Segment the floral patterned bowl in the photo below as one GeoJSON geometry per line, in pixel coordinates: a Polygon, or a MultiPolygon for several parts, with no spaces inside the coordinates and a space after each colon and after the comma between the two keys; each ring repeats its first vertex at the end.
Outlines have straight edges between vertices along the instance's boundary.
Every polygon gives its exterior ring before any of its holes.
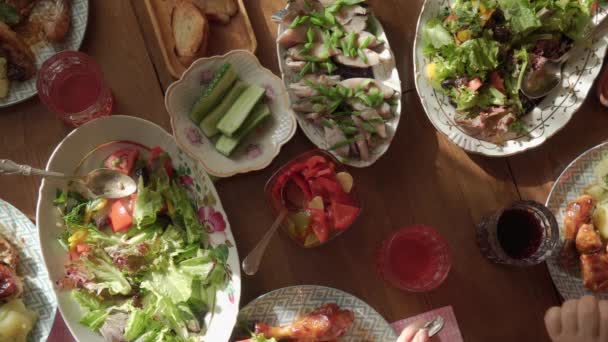
{"type": "MultiPolygon", "coordinates": [[[[422,104],[429,119],[436,129],[457,145],[469,152],[495,157],[514,155],[539,146],[552,136],[565,127],[575,113],[579,109],[590,90],[601,69],[608,44],[608,37],[603,37],[594,41],[590,47],[572,57],[565,65],[562,86],[546,97],[534,110],[523,117],[523,122],[529,134],[520,136],[513,140],[500,144],[482,140],[467,134],[459,125],[454,122],[455,108],[449,102],[448,97],[434,89],[427,80],[424,72],[426,61],[423,54],[422,27],[427,21],[436,16],[447,6],[451,5],[456,0],[425,0],[419,19],[413,53],[416,88],[422,104]]],[[[593,21],[597,23],[606,16],[606,9],[602,8],[593,21]]]]}
{"type": "MultiPolygon", "coordinates": [[[[124,116],[113,116],[92,121],[71,132],[55,149],[47,165],[47,169],[67,173],[79,172],[84,173],[102,164],[104,159],[112,151],[125,145],[136,146],[142,149],[159,146],[169,154],[182,183],[189,189],[190,197],[197,203],[199,217],[208,233],[213,246],[226,245],[228,252],[228,264],[231,271],[230,279],[226,288],[218,292],[215,307],[205,318],[206,333],[203,337],[205,341],[227,342],[237,318],[241,286],[239,259],[231,229],[214,186],[209,177],[199,164],[178,148],[173,137],[157,125],[139,118],[124,116]]],[[[56,240],[63,228],[62,220],[53,203],[57,189],[64,185],[44,180],[40,188],[37,209],[38,232],[44,260],[51,280],[56,281],[63,276],[67,254],[56,240]]],[[[62,290],[54,286],[60,310],[73,336],[79,341],[102,342],[103,338],[79,323],[83,313],[80,307],[67,290],[62,290]]]]}
{"type": "Polygon", "coordinates": [[[288,94],[281,80],[269,70],[264,68],[253,54],[244,50],[235,50],[225,55],[208,58],[202,58],[196,61],[183,74],[181,79],[175,82],[168,88],[165,98],[165,105],[170,116],[174,135],[179,146],[194,159],[200,162],[205,170],[212,175],[220,177],[228,177],[236,174],[259,170],[268,166],[280,151],[281,147],[291,139],[295,133],[297,127],[295,115],[291,109],[288,94]],[[193,105],[199,97],[206,84],[212,79],[214,71],[225,63],[231,63],[236,70],[240,79],[250,84],[255,84],[266,89],[266,96],[265,100],[272,112],[272,119],[258,128],[245,139],[230,158],[224,156],[215,149],[213,142],[204,135],[196,124],[190,119],[189,114],[193,105]]]}

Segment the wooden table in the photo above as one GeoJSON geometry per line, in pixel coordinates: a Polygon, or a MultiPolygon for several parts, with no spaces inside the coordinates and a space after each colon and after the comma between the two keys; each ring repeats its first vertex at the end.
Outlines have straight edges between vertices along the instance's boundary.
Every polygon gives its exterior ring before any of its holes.
{"type": "MultiPolygon", "coordinates": [[[[284,236],[276,237],[271,243],[261,270],[255,277],[243,277],[242,304],[272,289],[299,284],[318,284],[338,288],[360,297],[379,311],[390,322],[446,305],[453,305],[465,341],[548,341],[543,325],[543,316],[546,309],[560,301],[545,265],[524,269],[497,266],[486,261],[479,253],[474,238],[474,225],[484,216],[520,198],[544,201],[552,183],[564,167],[581,152],[603,141],[605,134],[599,127],[607,127],[608,115],[593,95],[566,128],[540,148],[515,157],[492,159],[468,154],[452,144],[431,126],[414,91],[405,94],[401,126],[389,152],[372,167],[365,169],[352,169],[364,206],[363,215],[349,232],[325,247],[309,250],[298,249],[284,236]],[[388,286],[375,274],[374,253],[379,243],[394,229],[416,223],[433,225],[449,240],[454,264],[446,282],[437,290],[422,294],[405,293],[388,286]]],[[[143,1],[105,0],[91,2],[90,22],[83,49],[100,63],[116,98],[116,113],[140,116],[171,130],[163,102],[163,92],[172,81],[163,63],[143,1]]],[[[274,219],[261,193],[265,182],[280,165],[313,145],[299,132],[271,165],[265,170],[218,181],[217,187],[230,220],[241,256],[248,253],[274,219]]],[[[54,147],[69,131],[34,98],[22,104],[3,110],[0,114],[0,157],[43,168],[54,147]]],[[[383,23],[394,48],[404,90],[413,90],[412,49],[417,18],[423,0],[370,0],[375,11],[383,23]]],[[[284,6],[285,0],[250,0],[246,2],[259,43],[258,56],[267,68],[278,72],[274,45],[276,25],[269,20],[270,14],[284,6]]],[[[1,177],[0,182],[0,197],[14,204],[30,217],[34,217],[39,179],[23,177],[1,177]]],[[[52,341],[66,341],[62,329],[55,329],[52,341]]]]}

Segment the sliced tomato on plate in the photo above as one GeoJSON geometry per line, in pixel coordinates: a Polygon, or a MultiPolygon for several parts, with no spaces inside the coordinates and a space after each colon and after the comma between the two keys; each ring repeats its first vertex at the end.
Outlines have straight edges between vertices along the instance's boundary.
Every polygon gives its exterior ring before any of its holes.
{"type": "Polygon", "coordinates": [[[310,181],[310,186],[313,196],[319,196],[323,197],[327,201],[336,202],[346,204],[352,203],[352,201],[348,194],[346,194],[339,183],[334,179],[327,177],[319,177],[310,181]]]}
{"type": "Polygon", "coordinates": [[[132,172],[135,164],[139,155],[139,150],[133,147],[120,149],[114,152],[108,157],[104,163],[105,167],[110,169],[117,170],[128,175],[132,172]]]}
{"type": "Polygon", "coordinates": [[[333,227],[337,229],[345,229],[349,227],[353,224],[357,217],[360,211],[360,208],[334,202],[331,206],[331,215],[333,222],[333,227]]]}
{"type": "Polygon", "coordinates": [[[130,213],[127,206],[125,206],[121,200],[117,200],[112,204],[109,216],[111,222],[112,230],[115,232],[120,232],[128,230],[131,226],[133,222],[133,218],[130,213]]]}

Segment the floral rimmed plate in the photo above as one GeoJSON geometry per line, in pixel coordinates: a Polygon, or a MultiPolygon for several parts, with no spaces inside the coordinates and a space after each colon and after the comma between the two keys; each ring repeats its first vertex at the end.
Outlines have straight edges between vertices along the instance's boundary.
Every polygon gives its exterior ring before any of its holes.
{"type": "Polygon", "coordinates": [[[37,313],[38,317],[37,321],[29,335],[27,341],[30,342],[45,341],[51,331],[55,317],[57,306],[57,301],[47,271],[42,267],[43,263],[41,249],[38,240],[36,226],[20,211],[5,201],[0,200],[0,234],[10,241],[19,252],[20,256],[17,272],[19,276],[23,277],[24,283],[23,302],[28,309],[37,313]]]}
{"type": "MultiPolygon", "coordinates": [[[[603,143],[585,152],[574,160],[571,164],[566,167],[553,186],[547,200],[546,205],[552,212],[555,216],[560,226],[560,238],[563,242],[564,236],[563,230],[564,214],[568,203],[580,196],[589,185],[595,182],[597,177],[595,171],[598,164],[603,160],[608,159],[608,143],[603,143]]],[[[556,250],[553,255],[547,262],[548,267],[554,283],[556,287],[564,299],[569,299],[578,298],[584,295],[597,295],[604,299],[608,299],[608,292],[598,294],[594,294],[584,286],[580,273],[580,269],[578,266],[568,270],[564,269],[560,264],[559,259],[559,254],[556,250]]]]}
{"type": "MultiPolygon", "coordinates": [[[[60,51],[67,50],[79,50],[83,41],[88,22],[89,4],[89,0],[71,0],[71,26],[69,31],[63,42],[57,43],[40,42],[31,47],[35,55],[37,69],[49,58],[60,51]]],[[[30,79],[24,82],[12,82],[10,88],[8,97],[5,99],[0,99],[0,108],[7,107],[19,103],[28,99],[37,94],[36,84],[37,80],[36,75],[30,79]]]]}
{"type": "MultiPolygon", "coordinates": [[[[225,213],[213,184],[206,173],[199,164],[178,148],[172,136],[158,126],[146,120],[127,116],[112,116],[93,121],[71,132],[55,149],[47,165],[47,169],[67,173],[74,172],[82,162],[80,171],[85,172],[100,164],[109,151],[101,152],[108,143],[117,144],[131,144],[135,143],[148,147],[160,146],[169,154],[181,180],[190,190],[190,194],[199,209],[199,214],[209,232],[212,245],[226,244],[229,250],[228,263],[232,273],[230,280],[226,288],[217,294],[216,306],[205,318],[207,329],[204,339],[208,341],[226,342],[236,321],[241,289],[239,259],[233,236],[225,213]],[[94,150],[93,154],[87,155],[94,150]]],[[[52,280],[60,279],[64,273],[64,264],[67,260],[67,254],[57,241],[57,237],[63,229],[60,215],[52,203],[57,189],[63,185],[44,180],[40,188],[37,212],[39,237],[45,262],[52,280]]],[[[83,313],[68,291],[59,289],[56,285],[54,289],[59,303],[59,307],[68,327],[77,340],[83,342],[100,342],[104,339],[78,323],[83,313]]]]}
{"type": "MultiPolygon", "coordinates": [[[[478,139],[469,135],[458,125],[454,121],[455,109],[449,102],[448,97],[434,89],[427,80],[424,71],[426,63],[423,53],[422,28],[427,21],[437,16],[446,6],[450,6],[455,0],[426,0],[422,8],[418,22],[413,54],[416,88],[422,104],[429,119],[435,128],[455,144],[467,151],[492,157],[500,157],[514,155],[539,146],[564,127],[583,103],[601,69],[608,44],[608,36],[594,41],[592,45],[577,55],[573,56],[564,68],[564,77],[561,87],[546,97],[534,110],[523,117],[523,122],[526,128],[530,133],[508,141],[501,145],[478,139]]],[[[608,14],[604,7],[593,20],[596,24],[608,14]]]]}
{"type": "Polygon", "coordinates": [[[377,311],[357,297],[343,291],[328,287],[312,285],[302,285],[278,289],[270,292],[254,300],[245,306],[239,314],[239,321],[256,322],[263,322],[273,326],[290,324],[300,316],[307,314],[323,304],[335,303],[342,309],[348,309],[354,312],[355,318],[353,326],[339,341],[360,342],[395,342],[397,338],[394,331],[390,325],[377,311]]]}
{"type": "MultiPolygon", "coordinates": [[[[373,68],[374,79],[398,92],[397,106],[394,111],[394,117],[386,122],[388,137],[378,144],[375,148],[370,150],[370,156],[368,160],[362,160],[351,158],[343,158],[333,151],[329,151],[338,159],[347,165],[361,168],[371,166],[381,157],[387,152],[394,137],[401,119],[402,107],[402,92],[400,76],[396,67],[395,60],[388,38],[380,21],[371,13],[370,19],[376,29],[377,35],[384,43],[393,58],[392,61],[379,64],[373,68]]],[[[331,147],[326,140],[322,126],[316,125],[302,115],[296,115],[299,126],[311,142],[321,149],[327,150],[331,147]]],[[[282,78],[286,85],[296,82],[300,79],[299,75],[288,68],[284,57],[288,50],[277,43],[277,56],[282,78]]],[[[278,37],[290,27],[281,23],[278,27],[278,37]]],[[[295,102],[298,98],[294,94],[290,94],[291,100],[295,102]]]]}
{"type": "Polygon", "coordinates": [[[258,59],[248,51],[242,50],[235,50],[223,56],[197,59],[183,74],[180,80],[173,83],[167,90],[165,98],[165,105],[170,116],[174,135],[179,146],[193,158],[200,162],[206,171],[212,175],[220,177],[228,177],[236,174],[259,170],[267,167],[279,153],[283,145],[289,141],[295,133],[297,126],[294,113],[290,108],[290,104],[286,89],[280,79],[269,70],[262,67],[258,59]],[[254,84],[266,89],[265,103],[269,105],[272,115],[271,119],[262,124],[246,137],[230,158],[223,155],[216,150],[213,142],[207,138],[189,116],[192,107],[200,96],[205,86],[211,79],[214,72],[225,63],[231,63],[235,69],[240,79],[249,84],[254,84]]]}

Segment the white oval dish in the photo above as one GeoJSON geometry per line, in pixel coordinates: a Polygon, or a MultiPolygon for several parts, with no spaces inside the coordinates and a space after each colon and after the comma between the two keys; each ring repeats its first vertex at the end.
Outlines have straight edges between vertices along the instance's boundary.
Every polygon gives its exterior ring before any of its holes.
{"type": "MultiPolygon", "coordinates": [[[[550,209],[555,216],[560,228],[560,240],[564,242],[564,226],[563,226],[565,210],[569,203],[581,195],[588,186],[596,181],[597,176],[595,171],[599,163],[608,158],[608,143],[604,143],[590,149],[583,153],[568,165],[555,182],[546,202],[546,206],[550,209]]],[[[559,253],[553,253],[552,257],[546,261],[551,276],[555,285],[559,292],[565,300],[579,298],[585,295],[593,295],[603,299],[608,299],[608,292],[594,293],[585,287],[582,280],[579,266],[568,270],[561,265],[559,259],[559,253]]]]}
{"type": "Polygon", "coordinates": [[[295,133],[297,126],[294,113],[290,108],[290,104],[286,89],[280,79],[269,70],[263,67],[255,56],[246,50],[234,50],[223,56],[197,59],[183,74],[180,80],[173,83],[167,90],[165,98],[166,108],[170,116],[174,136],[179,146],[193,158],[200,162],[208,173],[220,177],[228,177],[236,174],[259,170],[267,167],[279,153],[282,146],[290,140],[295,133]],[[199,97],[205,84],[213,76],[213,72],[226,62],[232,64],[238,74],[240,79],[250,84],[261,86],[267,90],[266,101],[272,111],[272,118],[270,122],[266,122],[247,137],[230,158],[226,157],[217,151],[211,141],[204,135],[196,124],[189,117],[190,110],[199,97]],[[255,153],[247,153],[247,149],[255,149],[255,153]]]}
{"type": "Polygon", "coordinates": [[[46,341],[53,325],[57,309],[57,302],[48,273],[42,267],[43,263],[41,249],[37,237],[38,233],[36,227],[28,217],[10,204],[0,199],[0,232],[18,251],[20,255],[16,273],[24,279],[23,302],[28,309],[35,312],[38,316],[36,323],[28,336],[27,342],[46,341]]]}
{"type": "MultiPolygon", "coordinates": [[[[395,64],[395,59],[388,39],[382,25],[376,17],[371,15],[372,20],[377,28],[378,36],[384,41],[387,48],[393,56],[392,63],[382,63],[373,68],[375,79],[383,84],[396,90],[399,95],[399,100],[394,114],[394,118],[386,122],[388,136],[381,145],[370,151],[370,158],[366,161],[350,159],[346,160],[333,151],[328,151],[345,164],[355,167],[361,168],[371,166],[383,155],[387,152],[398,127],[401,117],[402,106],[401,99],[402,94],[401,83],[398,71],[395,64]]],[[[321,149],[328,150],[330,146],[326,141],[322,128],[305,119],[302,115],[296,115],[299,126],[312,143],[321,149]]],[[[293,82],[297,82],[298,75],[290,71],[286,64],[284,56],[287,50],[277,43],[277,54],[282,78],[286,86],[293,82]]],[[[286,25],[280,24],[278,27],[278,37],[287,29],[286,25]]],[[[295,101],[297,99],[294,94],[290,94],[291,101],[295,101]]]]}
{"type": "MultiPolygon", "coordinates": [[[[209,314],[205,318],[208,328],[204,338],[209,341],[226,342],[229,338],[238,314],[241,286],[239,259],[234,239],[225,213],[213,184],[208,176],[198,163],[190,158],[178,148],[173,137],[160,127],[146,120],[128,116],[113,116],[92,121],[73,131],[56,147],[45,169],[68,173],[73,172],[87,153],[106,143],[114,141],[131,141],[149,147],[161,146],[170,156],[175,168],[191,178],[190,192],[199,207],[210,207],[215,211],[221,213],[226,223],[226,229],[209,234],[213,245],[225,242],[230,245],[228,261],[232,274],[228,286],[217,294],[216,306],[213,315],[209,314]]],[[[47,269],[52,280],[59,280],[64,275],[64,264],[68,258],[67,253],[57,241],[57,237],[63,229],[59,213],[52,203],[58,188],[62,185],[44,180],[40,188],[37,209],[37,220],[41,247],[47,269]]],[[[69,291],[59,289],[55,286],[59,307],[69,329],[77,340],[83,342],[102,342],[103,338],[78,323],[83,313],[79,305],[72,297],[69,291]]],[[[93,167],[94,161],[83,164],[84,172],[93,167]]]]}
{"type": "MultiPolygon", "coordinates": [[[[434,89],[427,80],[424,74],[425,59],[423,55],[422,28],[427,21],[439,14],[442,9],[452,4],[455,0],[426,0],[424,4],[418,21],[413,53],[416,88],[423,107],[429,119],[435,128],[455,144],[467,151],[492,157],[501,157],[514,155],[539,146],[564,127],[583,103],[601,69],[603,60],[608,46],[608,37],[604,37],[595,41],[591,47],[571,58],[564,68],[564,78],[561,87],[546,97],[534,110],[523,117],[523,123],[531,135],[507,141],[502,145],[479,139],[469,135],[458,125],[453,120],[455,109],[449,102],[448,97],[434,89]]],[[[606,10],[602,10],[593,20],[597,23],[607,15],[606,10]]]]}

